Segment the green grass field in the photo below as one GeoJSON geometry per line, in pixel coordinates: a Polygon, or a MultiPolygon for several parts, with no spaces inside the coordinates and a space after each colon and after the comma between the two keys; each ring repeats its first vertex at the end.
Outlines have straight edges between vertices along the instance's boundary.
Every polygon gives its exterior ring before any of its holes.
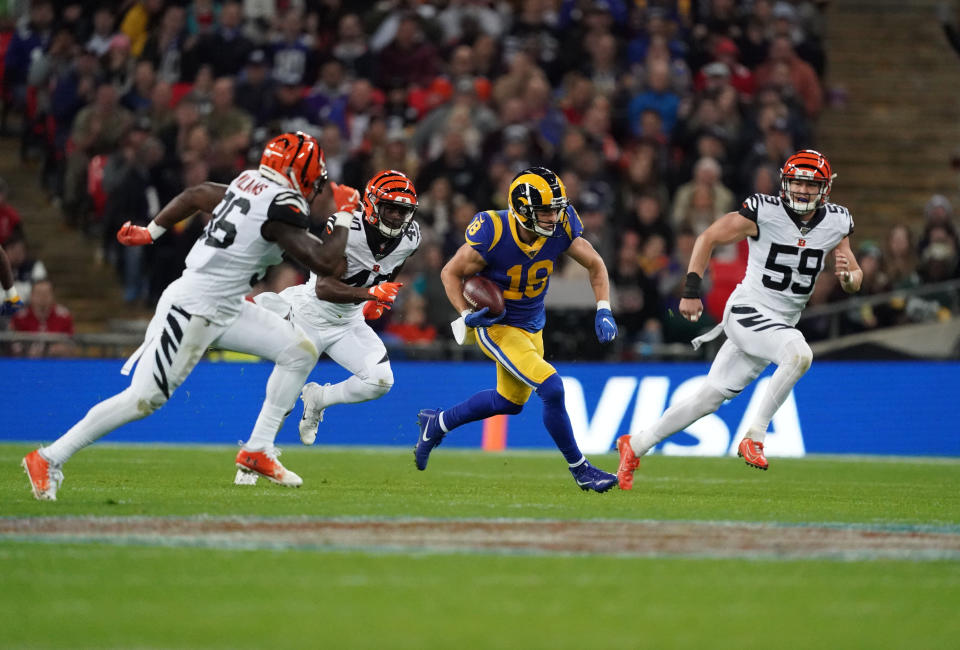
{"type": "MultiPolygon", "coordinates": [[[[736,559],[567,553],[387,552],[380,550],[239,550],[138,543],[58,543],[0,535],[2,647],[49,647],[594,648],[957,648],[960,642],[960,561],[906,559],[785,559],[752,557],[747,549],[736,559]]],[[[485,454],[439,448],[427,472],[416,472],[409,450],[288,449],[282,460],[306,480],[298,491],[271,485],[233,487],[232,449],[97,445],[78,454],[65,468],[66,479],[57,502],[35,502],[18,463],[28,446],[0,444],[0,514],[4,518],[46,516],[197,516],[349,518],[527,518],[537,520],[678,520],[874,526],[881,530],[936,530],[960,535],[960,462],[815,458],[773,461],[769,473],[750,469],[737,459],[645,458],[633,491],[598,494],[579,492],[557,453],[485,454]]],[[[593,457],[597,465],[613,470],[616,457],[593,457]]]]}

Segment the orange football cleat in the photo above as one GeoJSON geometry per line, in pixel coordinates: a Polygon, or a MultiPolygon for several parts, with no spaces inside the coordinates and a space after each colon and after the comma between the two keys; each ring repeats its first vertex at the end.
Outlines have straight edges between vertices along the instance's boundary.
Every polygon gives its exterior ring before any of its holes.
{"type": "Polygon", "coordinates": [[[248,450],[242,447],[236,458],[236,465],[238,469],[260,475],[278,484],[290,487],[300,487],[304,481],[296,474],[286,469],[277,459],[280,452],[275,448],[260,450],[248,450]]]}
{"type": "Polygon", "coordinates": [[[620,457],[617,475],[619,487],[623,490],[628,490],[632,489],[635,470],[639,467],[640,461],[632,449],[630,442],[630,435],[622,435],[617,440],[617,447],[620,457]]]}
{"type": "Polygon", "coordinates": [[[56,500],[56,493],[63,480],[63,475],[58,466],[51,465],[49,461],[41,455],[39,449],[33,451],[24,458],[21,463],[31,483],[31,488],[36,499],[41,500],[56,500]]]}
{"type": "Polygon", "coordinates": [[[764,455],[764,444],[753,440],[749,438],[744,438],[740,443],[738,447],[738,456],[743,458],[747,464],[762,470],[767,470],[769,465],[767,460],[764,455]]]}

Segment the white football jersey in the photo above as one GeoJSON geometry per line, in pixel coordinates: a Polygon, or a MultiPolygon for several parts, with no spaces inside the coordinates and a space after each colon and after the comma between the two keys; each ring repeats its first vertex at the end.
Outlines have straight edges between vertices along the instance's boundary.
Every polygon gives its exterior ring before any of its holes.
{"type": "Polygon", "coordinates": [[[816,279],[824,267],[830,252],[855,229],[853,220],[847,208],[830,203],[818,209],[810,219],[804,222],[791,215],[784,207],[779,197],[755,193],[744,202],[738,213],[758,224],[758,236],[748,238],[749,254],[745,276],[729,299],[729,303],[746,304],[758,303],[782,315],[790,325],[794,325],[810,298],[816,279]]]}
{"type": "MultiPolygon", "coordinates": [[[[377,238],[378,251],[372,250],[363,221],[362,212],[356,211],[353,216],[345,248],[346,269],[340,279],[345,284],[356,287],[371,287],[386,281],[392,281],[407,258],[416,252],[421,240],[420,228],[416,221],[411,221],[404,234],[395,239],[377,238]]],[[[320,326],[331,323],[362,319],[362,304],[346,304],[334,303],[318,299],[315,290],[317,275],[312,272],[307,283],[284,290],[281,295],[294,306],[298,316],[308,322],[320,326]]]]}
{"type": "Polygon", "coordinates": [[[277,243],[268,241],[261,236],[261,228],[267,220],[278,220],[305,229],[309,226],[309,206],[301,193],[274,182],[253,169],[242,173],[230,183],[223,199],[213,211],[213,217],[188,254],[184,273],[173,288],[177,296],[177,304],[191,313],[211,317],[238,311],[240,302],[254,284],[262,278],[268,268],[282,262],[282,249],[277,243]]]}

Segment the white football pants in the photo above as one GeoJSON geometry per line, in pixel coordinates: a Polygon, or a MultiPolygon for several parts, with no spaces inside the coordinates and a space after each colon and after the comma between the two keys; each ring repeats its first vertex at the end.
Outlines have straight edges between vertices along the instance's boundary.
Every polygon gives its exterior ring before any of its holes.
{"type": "Polygon", "coordinates": [[[252,449],[266,448],[272,444],[285,416],[292,410],[305,380],[318,358],[316,347],[299,327],[274,313],[244,300],[237,317],[223,325],[216,325],[202,317],[191,315],[173,303],[166,293],[159,300],[157,310],[148,327],[144,343],[124,367],[125,373],[136,362],[130,386],[120,393],[92,407],[85,417],[42,452],[53,463],[63,463],[77,451],[124,424],[145,417],[163,405],[183,382],[210,347],[251,354],[273,361],[276,365],[267,382],[266,397],[247,446],[252,449]]]}

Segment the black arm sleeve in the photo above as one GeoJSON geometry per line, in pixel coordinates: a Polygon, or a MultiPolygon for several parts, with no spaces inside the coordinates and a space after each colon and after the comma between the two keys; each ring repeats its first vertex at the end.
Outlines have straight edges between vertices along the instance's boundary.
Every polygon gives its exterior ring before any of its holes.
{"type": "Polygon", "coordinates": [[[276,195],[268,208],[267,219],[283,222],[298,228],[306,229],[310,226],[309,215],[309,208],[303,196],[293,191],[289,192],[281,192],[276,195]]]}
{"type": "Polygon", "coordinates": [[[740,215],[756,223],[758,219],[758,212],[760,203],[760,199],[759,195],[755,194],[745,200],[738,211],[740,215]]]}

